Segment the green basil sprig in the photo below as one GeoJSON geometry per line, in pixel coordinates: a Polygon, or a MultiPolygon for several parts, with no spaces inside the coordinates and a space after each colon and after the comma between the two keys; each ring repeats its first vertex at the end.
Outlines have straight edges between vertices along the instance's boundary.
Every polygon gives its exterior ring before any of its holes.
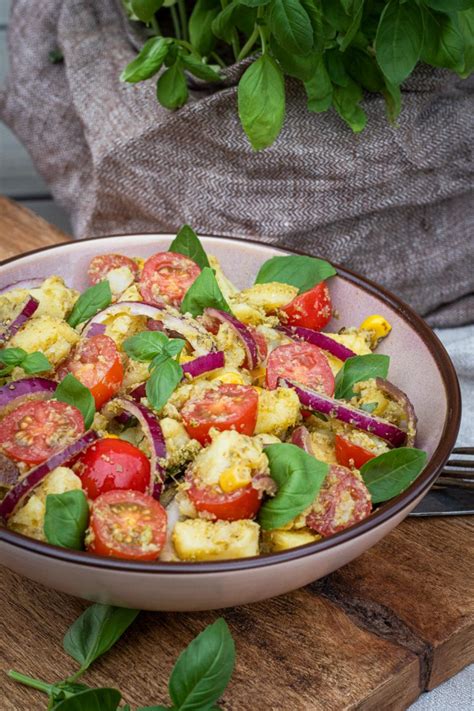
{"type": "Polygon", "coordinates": [[[80,324],[90,319],[100,311],[108,307],[112,301],[112,295],[109,281],[105,280],[95,285],[90,287],[83,292],[76,302],[67,320],[68,324],[74,328],[80,324]]]}
{"type": "Polygon", "coordinates": [[[335,397],[338,399],[350,399],[356,394],[352,387],[357,383],[379,377],[380,378],[387,378],[390,361],[389,356],[380,354],[368,354],[360,356],[355,356],[347,359],[342,367],[337,373],[335,381],[335,397]]]}
{"type": "Polygon", "coordinates": [[[192,260],[202,269],[206,267],[211,267],[206,253],[197,235],[189,225],[185,224],[181,228],[169,248],[170,252],[183,254],[192,260]]]}
{"type": "Polygon", "coordinates": [[[278,282],[292,285],[298,288],[302,292],[309,290],[317,284],[335,275],[336,271],[332,265],[327,261],[312,257],[300,255],[290,255],[288,256],[275,256],[266,261],[260,268],[255,281],[256,284],[274,282],[278,282]]]}
{"type": "Polygon", "coordinates": [[[392,499],[407,489],[410,485],[419,475],[426,465],[427,454],[421,449],[401,447],[384,453],[370,460],[363,465],[360,472],[371,495],[374,504],[383,502],[392,499]]]}
{"type": "Polygon", "coordinates": [[[269,460],[271,477],[275,480],[278,486],[278,491],[275,497],[266,501],[260,509],[259,520],[261,527],[265,530],[277,529],[285,525],[305,510],[315,499],[329,470],[329,465],[319,461],[295,445],[287,443],[269,445],[263,449],[269,460]]]}
{"type": "Polygon", "coordinates": [[[137,58],[130,63],[123,71],[119,79],[124,82],[135,83],[148,79],[155,75],[160,69],[168,53],[169,48],[172,41],[168,38],[160,37],[153,37],[146,42],[137,58]]]}
{"type": "Polygon", "coordinates": [[[0,361],[5,367],[0,369],[0,377],[10,374],[15,367],[20,367],[28,374],[34,374],[46,372],[52,369],[52,365],[43,353],[38,351],[31,353],[27,353],[23,348],[7,348],[0,351],[0,361]]]}
{"type": "Polygon", "coordinates": [[[52,707],[53,711],[120,711],[119,706],[122,696],[118,690],[111,688],[97,688],[84,690],[56,704],[52,707]]]}
{"type": "Polygon", "coordinates": [[[85,429],[89,429],[92,424],[96,412],[94,399],[89,389],[86,387],[69,372],[65,377],[58,385],[55,391],[54,397],[58,400],[64,402],[77,408],[83,415],[85,429]]]}
{"type": "Polygon", "coordinates": [[[194,317],[202,314],[205,308],[215,308],[225,312],[232,313],[230,308],[220,289],[213,270],[209,267],[205,267],[187,291],[180,308],[182,314],[189,313],[194,317]]]}
{"type": "Polygon", "coordinates": [[[72,490],[59,494],[49,494],[46,498],[45,514],[43,528],[47,541],[54,545],[76,550],[82,550],[84,546],[84,539],[89,517],[89,508],[85,494],[82,490],[72,490]]]}

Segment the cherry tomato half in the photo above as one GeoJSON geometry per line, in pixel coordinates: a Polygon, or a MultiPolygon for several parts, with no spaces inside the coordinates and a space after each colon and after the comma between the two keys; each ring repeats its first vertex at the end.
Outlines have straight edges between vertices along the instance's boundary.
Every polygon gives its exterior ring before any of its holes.
{"type": "Polygon", "coordinates": [[[296,342],[276,347],[271,353],[267,361],[266,382],[269,389],[277,388],[279,378],[283,377],[291,379],[329,396],[333,396],[335,385],[335,380],[327,359],[323,352],[315,345],[304,342],[296,342]]]}
{"type": "Polygon", "coordinates": [[[4,417],[0,424],[0,447],[10,458],[30,464],[37,464],[45,461],[74,441],[84,432],[84,425],[82,413],[75,407],[66,403],[54,400],[30,400],[20,405],[14,410],[4,417]]]}
{"type": "Polygon", "coordinates": [[[183,255],[170,252],[160,252],[146,260],[139,283],[139,288],[144,301],[161,306],[165,301],[177,307],[183,299],[186,292],[198,276],[201,270],[195,262],[183,255]]]}
{"type": "Polygon", "coordinates": [[[206,391],[203,395],[189,400],[181,411],[187,431],[190,437],[195,439],[204,445],[210,441],[209,430],[215,428],[220,431],[233,429],[242,434],[253,435],[257,419],[258,395],[254,388],[250,386],[233,384],[222,384],[218,388],[206,391]]]}
{"type": "Polygon", "coordinates": [[[105,335],[96,335],[81,341],[74,349],[69,357],[59,368],[58,374],[61,379],[71,372],[80,382],[90,390],[94,398],[97,410],[99,409],[118,392],[123,380],[124,372],[119,352],[113,339],[105,335]]]}
{"type": "Polygon", "coordinates": [[[281,309],[287,316],[287,323],[291,326],[300,326],[316,330],[320,330],[325,327],[331,318],[332,312],[332,306],[328,288],[323,281],[309,290],[297,296],[286,306],[281,309]]]}
{"type": "Polygon", "coordinates": [[[134,490],[142,492],[146,492],[150,482],[150,462],[142,451],[130,443],[120,439],[112,438],[105,438],[95,442],[83,453],[79,456],[74,465],[75,472],[79,475],[82,481],[82,485],[90,499],[96,499],[99,495],[111,490],[134,490]]]}
{"type": "Polygon", "coordinates": [[[206,512],[218,519],[232,521],[253,518],[257,513],[261,505],[261,494],[250,484],[231,493],[227,493],[216,491],[212,487],[200,486],[198,481],[194,480],[192,473],[186,477],[191,487],[186,491],[198,512],[206,512]]]}
{"type": "Polygon", "coordinates": [[[137,491],[118,491],[114,490],[104,493],[93,501],[90,520],[91,539],[87,546],[88,550],[99,555],[140,561],[155,560],[159,555],[166,541],[167,521],[167,512],[160,503],[152,497],[137,491]]]}
{"type": "Polygon", "coordinates": [[[94,285],[105,279],[110,271],[117,268],[125,267],[129,268],[135,278],[138,276],[138,266],[134,260],[126,256],[118,254],[106,254],[102,255],[98,255],[91,260],[88,270],[88,275],[90,282],[94,285]]]}
{"type": "Polygon", "coordinates": [[[363,447],[354,443],[340,435],[335,435],[335,452],[338,463],[346,467],[359,469],[368,461],[376,456],[376,455],[363,447]]]}

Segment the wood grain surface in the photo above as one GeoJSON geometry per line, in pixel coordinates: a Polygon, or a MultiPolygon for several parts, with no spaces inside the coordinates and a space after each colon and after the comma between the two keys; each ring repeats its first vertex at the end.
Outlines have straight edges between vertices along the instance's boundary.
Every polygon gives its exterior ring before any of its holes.
{"type": "MultiPolygon", "coordinates": [[[[430,690],[474,660],[474,561],[471,554],[474,520],[467,517],[450,519],[408,519],[370,551],[337,572],[298,591],[270,601],[219,612],[185,614],[144,612],[110,653],[94,664],[85,677],[87,684],[118,687],[132,706],[168,703],[166,683],[176,656],[204,626],[222,614],[230,625],[237,647],[237,667],[220,705],[226,710],[325,711],[402,711],[425,690],[430,690]]],[[[0,657],[3,669],[11,668],[49,680],[58,680],[74,671],[74,664],[62,650],[63,633],[87,604],[1,569],[0,657]]],[[[65,234],[7,200],[0,198],[0,257],[68,239],[65,234]]],[[[2,678],[1,710],[10,711],[45,709],[45,696],[2,678]]]]}

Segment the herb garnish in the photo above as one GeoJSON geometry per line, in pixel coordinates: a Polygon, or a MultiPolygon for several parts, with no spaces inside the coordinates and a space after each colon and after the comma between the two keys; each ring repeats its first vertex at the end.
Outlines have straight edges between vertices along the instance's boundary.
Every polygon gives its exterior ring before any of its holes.
{"type": "Polygon", "coordinates": [[[197,235],[189,225],[186,224],[182,226],[177,235],[170,245],[169,250],[170,252],[183,254],[195,262],[202,270],[206,267],[211,267],[206,253],[197,235]]]}
{"type": "Polygon", "coordinates": [[[397,496],[404,491],[419,475],[426,465],[427,455],[425,451],[414,448],[401,447],[384,453],[370,460],[363,465],[360,472],[371,495],[374,504],[384,502],[397,496]]]}
{"type": "Polygon", "coordinates": [[[220,289],[213,270],[209,267],[205,267],[187,291],[180,308],[182,314],[189,313],[194,317],[202,314],[205,308],[215,308],[225,312],[232,313],[230,308],[220,289]]]}
{"type": "Polygon", "coordinates": [[[89,508],[85,494],[82,490],[72,490],[57,494],[49,494],[46,498],[45,514],[43,527],[46,538],[49,543],[66,548],[78,550],[82,550],[84,546],[84,539],[89,517],[89,508]]]}
{"type": "Polygon", "coordinates": [[[367,355],[355,356],[347,359],[336,375],[335,384],[335,398],[349,400],[356,395],[352,387],[357,383],[376,378],[387,378],[390,360],[389,356],[381,354],[365,354],[367,355]]]}
{"type": "Polygon", "coordinates": [[[112,301],[112,295],[110,285],[108,281],[104,280],[95,285],[88,288],[82,293],[76,302],[66,322],[73,328],[90,319],[100,311],[108,307],[112,301]]]}
{"type": "Polygon", "coordinates": [[[312,257],[301,255],[289,255],[287,256],[275,256],[266,261],[260,268],[255,281],[255,284],[273,282],[279,282],[292,285],[296,287],[302,292],[309,290],[317,284],[336,274],[336,271],[330,263],[324,260],[312,257]]]}
{"type": "Polygon", "coordinates": [[[55,391],[54,397],[58,400],[76,407],[83,415],[85,429],[88,429],[92,424],[95,414],[95,402],[90,390],[86,387],[69,372],[62,381],[58,385],[55,391]]]}
{"type": "Polygon", "coordinates": [[[8,375],[12,372],[15,367],[20,367],[28,374],[34,374],[46,372],[52,369],[52,366],[44,354],[38,351],[31,353],[27,353],[23,348],[7,348],[0,350],[0,363],[4,365],[0,370],[0,377],[8,375]]]}

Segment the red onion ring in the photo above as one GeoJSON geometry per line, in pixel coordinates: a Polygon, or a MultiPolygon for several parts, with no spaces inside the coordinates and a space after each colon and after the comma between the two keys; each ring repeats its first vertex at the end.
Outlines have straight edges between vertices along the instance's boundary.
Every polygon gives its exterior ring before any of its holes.
{"type": "Polygon", "coordinates": [[[314,451],[311,442],[310,434],[308,430],[305,426],[298,426],[293,432],[290,440],[292,444],[299,447],[309,454],[314,456],[314,451]]]}
{"type": "Polygon", "coordinates": [[[346,361],[348,358],[356,356],[356,353],[345,346],[339,343],[324,333],[315,331],[304,327],[291,327],[280,325],[276,329],[289,337],[306,341],[330,353],[342,361],[346,361]]]}
{"type": "Polygon", "coordinates": [[[407,438],[407,433],[389,422],[322,394],[293,381],[280,378],[279,383],[284,386],[293,388],[297,394],[302,405],[306,407],[346,423],[382,438],[395,447],[403,446],[407,438]]]}
{"type": "Polygon", "coordinates": [[[154,306],[144,302],[132,301],[122,301],[111,305],[99,312],[87,322],[82,332],[82,336],[87,337],[90,335],[97,335],[94,333],[90,333],[91,329],[93,331],[97,324],[102,324],[110,316],[123,311],[125,307],[129,309],[132,315],[141,316],[145,316],[149,318],[154,318],[161,314],[161,310],[154,306]]]}
{"type": "Polygon", "coordinates": [[[98,439],[97,433],[90,429],[74,442],[61,451],[57,453],[45,462],[30,470],[27,475],[10,490],[0,504],[0,518],[6,521],[26,495],[30,493],[48,474],[56,468],[65,464],[85,449],[94,441],[98,439]]]}
{"type": "Polygon", "coordinates": [[[18,380],[7,384],[0,388],[0,409],[6,407],[14,400],[21,397],[33,395],[47,395],[51,394],[56,390],[57,382],[45,378],[35,377],[31,377],[18,380]]]}
{"type": "Polygon", "coordinates": [[[251,370],[257,367],[260,361],[258,349],[256,342],[252,334],[248,328],[236,318],[232,315],[226,312],[213,308],[206,308],[204,311],[204,321],[208,318],[212,320],[216,320],[221,323],[225,323],[229,325],[233,331],[238,337],[244,348],[246,356],[246,367],[251,370]]]}
{"type": "Polygon", "coordinates": [[[38,309],[39,303],[33,296],[29,296],[20,311],[20,312],[12,321],[0,334],[0,345],[6,342],[13,337],[26,322],[36,311],[38,309]]]}
{"type": "Polygon", "coordinates": [[[45,281],[46,277],[40,277],[38,278],[34,278],[16,281],[9,284],[5,286],[0,288],[0,295],[12,290],[21,290],[19,289],[29,290],[40,287],[44,281],[45,281]]]}

